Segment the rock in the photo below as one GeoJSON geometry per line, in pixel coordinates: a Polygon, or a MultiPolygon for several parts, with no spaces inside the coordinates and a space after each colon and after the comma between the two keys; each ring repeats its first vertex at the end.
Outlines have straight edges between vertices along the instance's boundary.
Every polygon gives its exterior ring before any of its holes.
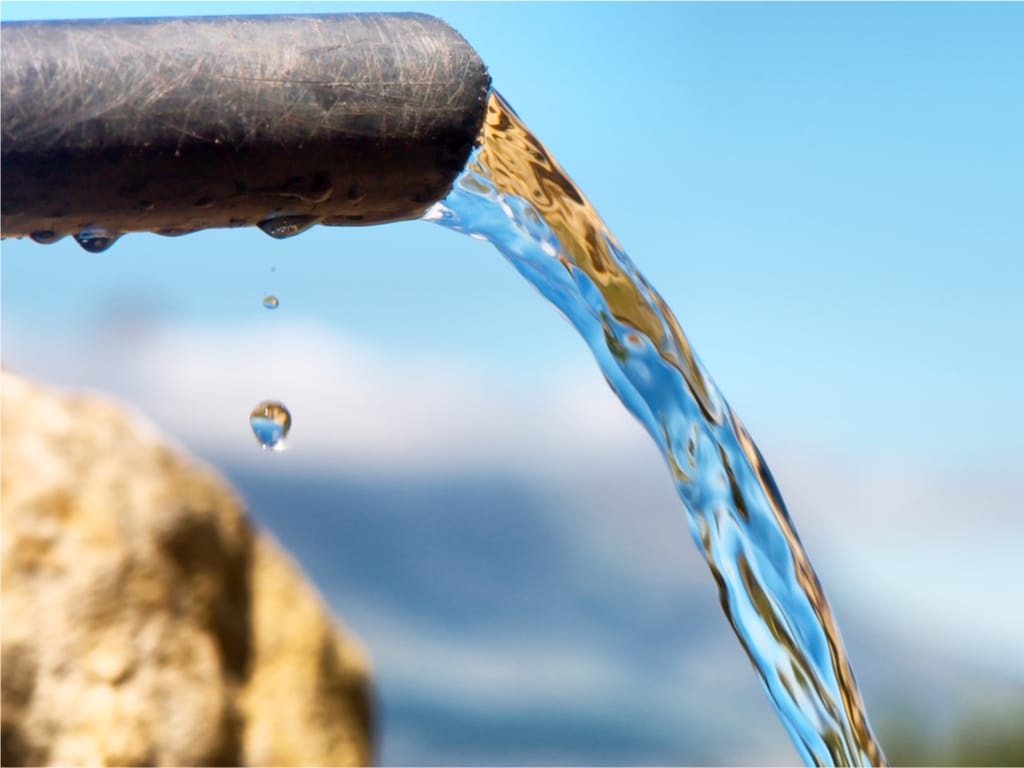
{"type": "Polygon", "coordinates": [[[0,490],[2,547],[2,763],[81,765],[356,765],[370,762],[371,724],[370,687],[366,659],[351,637],[337,627],[315,592],[273,542],[250,526],[236,497],[218,477],[169,447],[151,427],[104,398],[50,393],[9,372],[2,373],[2,460],[0,490]]]}

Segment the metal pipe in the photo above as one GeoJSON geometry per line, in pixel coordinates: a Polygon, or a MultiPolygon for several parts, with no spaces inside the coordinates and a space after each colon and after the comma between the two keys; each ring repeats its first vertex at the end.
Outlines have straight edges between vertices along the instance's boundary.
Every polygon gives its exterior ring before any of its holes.
{"type": "Polygon", "coordinates": [[[2,25],[2,201],[2,236],[51,241],[69,233],[81,241],[134,230],[173,235],[206,228],[258,225],[275,236],[291,235],[312,224],[359,225],[415,218],[446,193],[466,162],[481,127],[490,80],[483,63],[468,43],[444,22],[426,15],[377,13],[8,23],[2,25]]]}

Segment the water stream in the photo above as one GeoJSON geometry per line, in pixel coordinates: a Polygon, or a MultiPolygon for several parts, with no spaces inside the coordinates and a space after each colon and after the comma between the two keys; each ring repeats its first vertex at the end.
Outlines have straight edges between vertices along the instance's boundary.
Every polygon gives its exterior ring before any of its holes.
{"type": "Polygon", "coordinates": [[[872,733],[832,612],[764,460],[691,348],[671,310],[637,270],[581,192],[497,93],[492,91],[478,147],[446,199],[430,208],[425,219],[490,242],[572,323],[590,346],[611,388],[660,446],[688,515],[690,530],[717,583],[724,611],[760,677],[771,700],[805,762],[820,765],[877,765],[886,761],[872,733]]]}

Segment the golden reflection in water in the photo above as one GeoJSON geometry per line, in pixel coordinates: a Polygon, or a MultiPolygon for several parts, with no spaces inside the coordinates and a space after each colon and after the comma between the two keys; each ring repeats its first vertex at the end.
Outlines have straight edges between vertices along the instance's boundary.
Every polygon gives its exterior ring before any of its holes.
{"type": "Polygon", "coordinates": [[[491,180],[499,191],[517,196],[532,203],[551,229],[567,254],[557,257],[567,269],[578,267],[599,287],[615,319],[646,335],[664,357],[680,370],[707,418],[717,419],[718,409],[712,404],[704,381],[686,338],[661,298],[636,270],[625,271],[610,253],[609,244],[621,249],[614,237],[606,228],[597,213],[543,146],[518,119],[497,93],[492,91],[489,97],[481,147],[475,161],[476,169],[491,180]],[[664,323],[655,308],[663,312],[664,323]]]}
{"type": "MultiPolygon", "coordinates": [[[[757,448],[736,416],[717,402],[678,322],[664,301],[633,267],[615,257],[610,249],[622,250],[590,204],[539,141],[526,128],[496,92],[490,93],[480,147],[470,168],[491,181],[497,191],[531,202],[563,247],[557,258],[568,271],[580,270],[598,287],[613,317],[653,343],[661,357],[680,372],[707,422],[721,425],[724,419],[734,431],[744,455],[753,469],[787,543],[798,582],[811,605],[826,636],[830,657],[840,694],[843,712],[829,711],[835,723],[848,723],[853,732],[845,736],[830,725],[820,731],[835,764],[885,764],[885,759],[867,724],[862,702],[829,605],[757,448]]],[[[790,625],[775,602],[768,596],[743,555],[738,562],[742,582],[766,628],[786,654],[788,663],[778,670],[783,686],[792,692],[793,683],[815,690],[826,710],[834,710],[833,701],[791,633],[790,625]]],[[[707,520],[698,516],[698,530],[728,616],[728,590],[712,552],[707,520]]],[[[746,519],[747,511],[727,453],[721,452],[737,513],[746,519]]],[[[690,479],[673,453],[663,423],[663,442],[675,480],[685,482],[690,479]]],[[[605,337],[615,342],[611,351],[629,354],[606,324],[605,337]]],[[[625,337],[633,344],[638,339],[632,332],[625,337]]]]}

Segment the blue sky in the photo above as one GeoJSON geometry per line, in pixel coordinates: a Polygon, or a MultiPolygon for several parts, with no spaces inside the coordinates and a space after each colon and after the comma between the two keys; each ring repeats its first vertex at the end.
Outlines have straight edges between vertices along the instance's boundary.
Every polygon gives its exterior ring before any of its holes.
{"type": "MultiPolygon", "coordinates": [[[[762,448],[843,623],[849,613],[906,639],[908,614],[947,659],[989,664],[1021,682],[1024,670],[1012,657],[1024,627],[1006,603],[1024,581],[1012,544],[1022,533],[1019,469],[1024,455],[1022,332],[1024,328],[1024,46],[1024,4],[329,3],[2,3],[3,20],[165,15],[416,10],[445,18],[477,49],[504,95],[589,197],[638,266],[673,308],[711,374],[762,448]]],[[[106,389],[133,403],[190,449],[213,460],[268,466],[246,433],[245,416],[256,401],[279,394],[294,410],[293,451],[272,458],[275,466],[328,472],[338,464],[384,478],[391,472],[505,472],[547,483],[560,471],[577,478],[586,466],[661,466],[653,446],[613,401],[581,339],[486,245],[419,221],[380,227],[314,230],[280,243],[255,230],[206,232],[175,239],[129,234],[103,255],[89,255],[72,243],[2,242],[3,364],[60,384],[106,389]],[[266,291],[281,298],[275,313],[259,305],[266,291]]],[[[614,568],[621,523],[611,513],[592,535],[603,567],[614,568]]],[[[648,556],[640,550],[618,564],[632,574],[648,556]]]]}
{"type": "MultiPolygon", "coordinates": [[[[720,386],[756,434],[782,426],[861,449],[920,455],[931,461],[1010,465],[1022,452],[1016,394],[1024,381],[1019,340],[1024,242],[1024,99],[1019,98],[1024,55],[1018,43],[1024,11],[1019,5],[903,4],[605,4],[7,3],[4,18],[412,9],[439,15],[461,31],[488,64],[496,85],[581,186],[645,274],[667,298],[720,386]],[[954,440],[949,437],[950,410],[961,410],[954,440]],[[968,406],[983,392],[984,414],[968,406]]],[[[67,241],[48,250],[45,263],[32,243],[4,243],[7,321],[60,328],[113,304],[149,305],[196,325],[259,323],[257,293],[269,289],[281,294],[280,315],[325,323],[396,350],[432,348],[473,358],[515,376],[568,359],[586,365],[581,343],[486,247],[416,222],[366,230],[314,231],[290,243],[271,242],[257,232],[195,234],[186,244],[134,234],[101,258],[88,257],[67,241]],[[55,257],[69,277],[58,290],[18,289],[24,280],[47,279],[55,257]]]]}

